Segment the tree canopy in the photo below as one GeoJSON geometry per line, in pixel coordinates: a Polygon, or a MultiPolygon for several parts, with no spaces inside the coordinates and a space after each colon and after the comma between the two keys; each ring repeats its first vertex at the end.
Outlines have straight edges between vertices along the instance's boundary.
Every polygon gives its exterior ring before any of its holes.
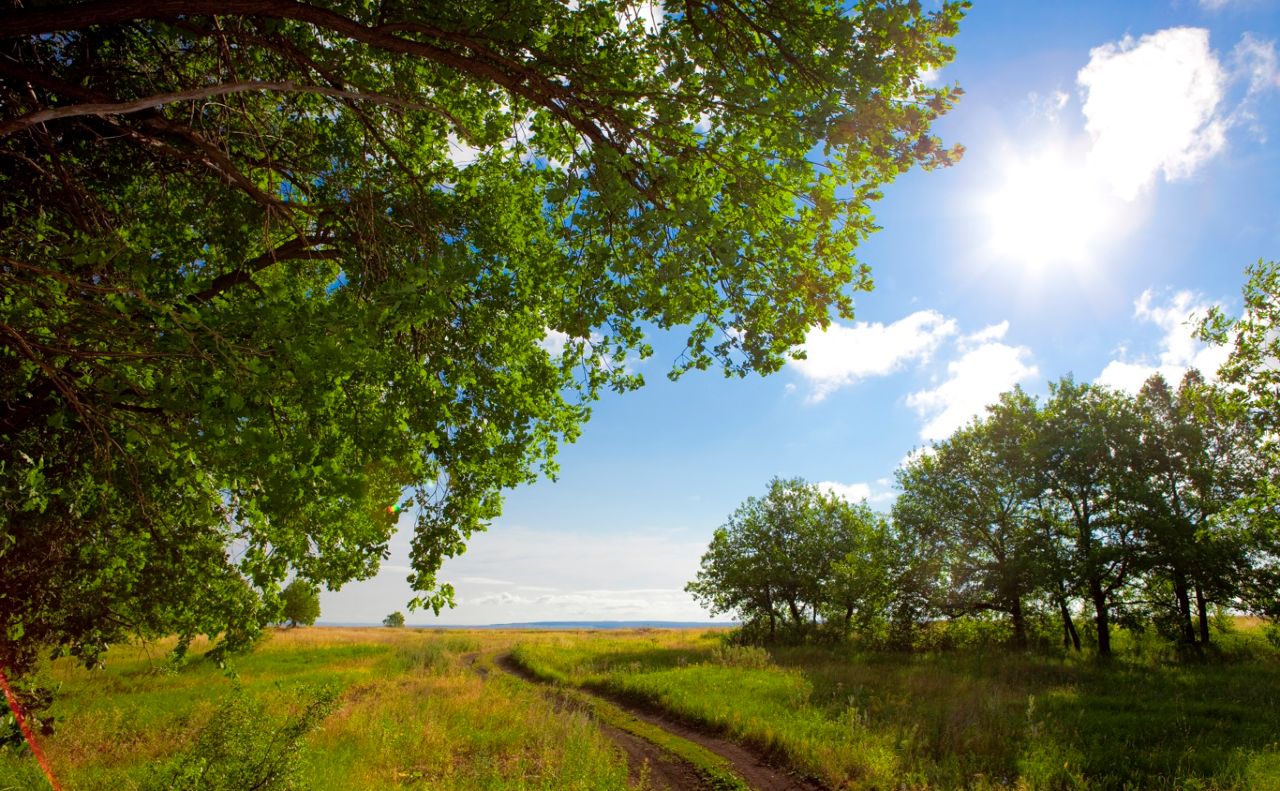
{"type": "Polygon", "coordinates": [[[887,604],[891,586],[884,583],[891,571],[885,522],[864,504],[853,505],[800,479],[773,479],[764,498],[748,498],[715,533],[696,578],[685,589],[714,614],[731,613],[742,619],[749,634],[770,639],[806,637],[821,624],[834,624],[846,632],[853,624],[855,615],[861,620],[877,618],[887,604]]]}
{"type": "Polygon", "coordinates": [[[313,625],[320,615],[320,602],[318,589],[300,580],[294,580],[282,590],[282,603],[281,618],[289,622],[290,626],[307,625],[313,625]]]}
{"type": "Polygon", "coordinates": [[[852,294],[872,283],[853,249],[875,227],[869,208],[883,184],[913,166],[943,166],[958,157],[928,132],[960,90],[925,85],[919,74],[949,61],[962,2],[923,12],[918,1],[649,3],[536,0],[515,3],[247,2],[96,0],[0,10],[0,339],[0,664],[24,668],[38,645],[60,646],[90,662],[123,633],[223,634],[224,645],[244,644],[279,611],[279,584],[290,576],[331,587],[375,573],[395,524],[385,508],[411,489],[416,521],[411,557],[417,602],[439,609],[453,593],[435,574],[500,508],[500,491],[553,471],[557,444],[574,439],[599,394],[641,384],[621,361],[651,353],[645,334],[687,326],[687,344],[670,374],[716,365],[733,375],[777,370],[810,327],[852,313],[852,294]]]}

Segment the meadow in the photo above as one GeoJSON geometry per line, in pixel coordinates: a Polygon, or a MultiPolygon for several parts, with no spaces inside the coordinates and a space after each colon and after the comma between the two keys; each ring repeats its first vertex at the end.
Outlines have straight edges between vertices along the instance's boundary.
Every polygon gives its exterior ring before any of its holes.
{"type": "MultiPolygon", "coordinates": [[[[1085,655],[1025,654],[978,648],[899,654],[817,646],[766,649],[730,644],[724,631],[522,632],[310,628],[277,631],[227,672],[197,658],[178,668],[167,662],[165,643],[112,648],[106,669],[89,672],[60,660],[44,669],[45,680],[57,688],[58,732],[43,742],[64,789],[144,789],[173,784],[191,748],[238,700],[249,708],[237,725],[268,746],[317,699],[331,700],[299,754],[298,788],[619,789],[649,786],[649,777],[636,773],[608,729],[628,731],[684,758],[708,788],[746,787],[697,746],[641,722],[622,709],[662,713],[709,733],[727,736],[814,784],[841,789],[1127,789],[1280,789],[1280,658],[1256,629],[1248,626],[1215,636],[1221,646],[1210,661],[1179,661],[1156,644],[1126,636],[1115,660],[1102,664],[1085,655]],[[500,669],[511,663],[528,678],[500,669]]],[[[0,751],[0,790],[48,787],[29,755],[0,751]]]]}

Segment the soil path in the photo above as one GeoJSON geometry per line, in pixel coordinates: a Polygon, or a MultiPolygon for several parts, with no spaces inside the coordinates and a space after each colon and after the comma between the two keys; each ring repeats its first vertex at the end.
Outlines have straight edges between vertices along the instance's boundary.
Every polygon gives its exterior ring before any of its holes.
{"type": "MultiPolygon", "coordinates": [[[[692,766],[658,746],[638,736],[596,719],[596,724],[603,734],[617,745],[627,757],[629,780],[638,787],[645,780],[652,791],[709,791],[707,784],[692,766]]],[[[546,685],[525,672],[506,656],[495,657],[494,665],[508,673],[545,689],[546,685]]],[[[489,676],[489,664],[478,661],[482,654],[475,652],[462,655],[463,666],[485,679],[489,676]]],[[[581,710],[581,705],[547,690],[559,708],[581,710]]]]}
{"type": "MultiPolygon", "coordinates": [[[[638,706],[631,702],[589,690],[579,690],[605,700],[625,710],[636,718],[703,747],[727,760],[734,770],[756,791],[827,791],[825,787],[813,781],[796,776],[769,764],[760,756],[737,743],[692,726],[655,707],[638,706]]],[[[494,666],[528,681],[546,686],[545,682],[533,676],[504,654],[496,658],[494,666]]],[[[694,786],[671,786],[677,789],[705,788],[705,784],[694,774],[694,786]]],[[[666,756],[665,752],[646,741],[619,731],[666,756]]]]}

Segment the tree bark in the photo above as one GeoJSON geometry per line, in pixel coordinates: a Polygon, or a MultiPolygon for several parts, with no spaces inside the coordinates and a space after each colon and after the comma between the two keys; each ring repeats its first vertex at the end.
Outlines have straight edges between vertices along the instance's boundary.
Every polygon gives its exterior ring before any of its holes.
{"type": "Polygon", "coordinates": [[[1202,586],[1198,582],[1194,584],[1198,614],[1201,643],[1206,646],[1210,644],[1210,639],[1209,626],[1207,612],[1207,603],[1202,586]]]}
{"type": "Polygon", "coordinates": [[[1178,614],[1179,628],[1181,632],[1181,639],[1185,644],[1192,645],[1196,643],[1196,637],[1191,618],[1190,597],[1186,575],[1180,570],[1175,570],[1173,574],[1173,582],[1178,614]]]}
{"type": "Polygon", "coordinates": [[[1091,598],[1095,608],[1095,619],[1098,643],[1098,653],[1100,657],[1107,658],[1111,657],[1111,651],[1108,606],[1104,589],[1099,579],[1094,578],[1089,581],[1091,598]]]}
{"type": "Polygon", "coordinates": [[[1028,644],[1026,631],[1025,616],[1022,606],[1021,597],[1015,595],[1012,600],[1011,612],[1014,630],[1014,644],[1017,649],[1021,650],[1025,650],[1028,644]]]}
{"type": "Polygon", "coordinates": [[[1071,611],[1066,605],[1066,592],[1060,579],[1057,583],[1057,609],[1062,617],[1062,648],[1075,648],[1076,652],[1080,650],[1080,632],[1075,631],[1075,622],[1071,620],[1071,611]]]}

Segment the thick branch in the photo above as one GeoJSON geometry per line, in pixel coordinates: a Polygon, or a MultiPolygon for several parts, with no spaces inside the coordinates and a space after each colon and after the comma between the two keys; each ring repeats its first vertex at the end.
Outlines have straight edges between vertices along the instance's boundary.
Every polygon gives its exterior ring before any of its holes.
{"type": "Polygon", "coordinates": [[[37,124],[58,119],[90,115],[95,116],[131,114],[157,108],[173,102],[197,100],[223,95],[242,92],[265,91],[318,94],[331,97],[374,102],[404,107],[419,107],[413,103],[381,94],[355,92],[321,86],[301,84],[292,81],[276,82],[260,82],[247,81],[209,86],[205,88],[159,94],[130,101],[77,104],[45,109],[24,115],[0,125],[0,138],[37,124]]]}
{"type": "MultiPolygon", "coordinates": [[[[425,26],[404,22],[370,27],[328,9],[290,0],[157,0],[145,3],[134,0],[98,0],[51,9],[9,11],[0,13],[0,26],[10,37],[38,35],[141,19],[169,20],[192,15],[239,15],[294,20],[330,30],[378,49],[423,58],[464,73],[487,80],[546,109],[564,120],[594,144],[612,149],[625,156],[625,150],[608,136],[592,116],[609,115],[609,107],[591,105],[582,113],[569,111],[569,106],[581,106],[584,99],[568,88],[532,69],[520,68],[517,73],[480,57],[461,53],[430,43],[396,36],[390,31],[412,28],[431,35],[425,26]]],[[[478,47],[463,44],[473,53],[478,47]]],[[[641,185],[632,183],[643,192],[641,185]]]]}
{"type": "Polygon", "coordinates": [[[338,251],[313,249],[323,240],[313,240],[302,237],[297,237],[264,253],[249,261],[239,268],[216,277],[208,287],[193,295],[190,300],[195,303],[204,303],[218,295],[239,285],[247,284],[257,287],[252,279],[253,275],[281,261],[290,260],[311,260],[332,259],[338,257],[338,251]]]}

